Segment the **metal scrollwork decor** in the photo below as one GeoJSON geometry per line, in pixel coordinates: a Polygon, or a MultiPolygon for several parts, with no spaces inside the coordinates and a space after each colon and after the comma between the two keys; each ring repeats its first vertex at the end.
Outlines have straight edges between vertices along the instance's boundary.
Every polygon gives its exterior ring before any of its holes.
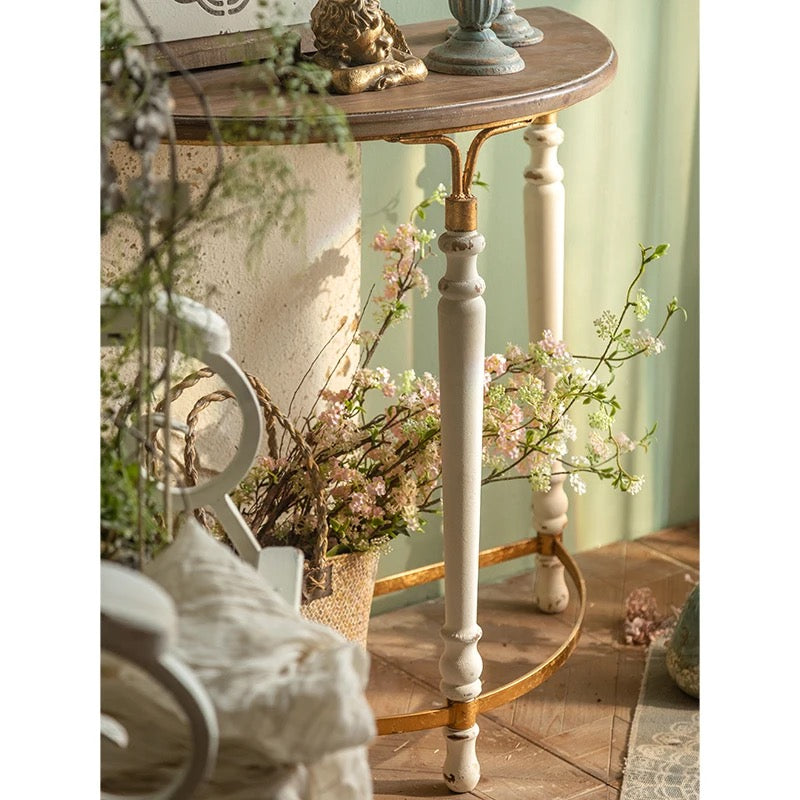
{"type": "Polygon", "coordinates": [[[202,10],[214,16],[224,16],[227,14],[235,14],[241,12],[251,0],[174,0],[180,4],[192,3],[196,2],[202,10]]]}

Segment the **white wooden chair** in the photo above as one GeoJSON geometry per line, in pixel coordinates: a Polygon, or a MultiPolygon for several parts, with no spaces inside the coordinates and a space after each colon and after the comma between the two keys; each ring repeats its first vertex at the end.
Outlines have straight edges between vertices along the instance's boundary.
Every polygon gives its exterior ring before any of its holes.
{"type": "MultiPolygon", "coordinates": [[[[213,311],[187,298],[173,295],[171,303],[161,294],[153,305],[154,346],[165,346],[169,318],[179,326],[182,352],[203,362],[223,380],[233,394],[243,418],[237,451],[225,469],[200,485],[188,487],[162,486],[186,512],[209,505],[242,559],[251,564],[268,584],[295,609],[300,607],[303,555],[297,548],[271,547],[263,551],[228,494],[246,475],[259,451],[263,425],[260,406],[249,380],[228,353],[231,336],[226,322],[213,311]]],[[[190,759],[167,787],[151,794],[138,796],[132,800],[182,800],[191,797],[196,787],[214,768],[218,743],[217,721],[211,701],[195,675],[172,651],[177,638],[177,615],[171,597],[153,581],[134,570],[105,561],[101,565],[101,648],[141,667],[171,693],[189,720],[192,742],[190,759]]],[[[138,321],[113,290],[104,289],[101,298],[101,344],[106,347],[121,343],[138,321]]],[[[107,716],[102,719],[102,734],[124,747],[128,734],[116,721],[107,716]]],[[[118,800],[118,795],[102,794],[103,800],[118,800]]]]}
{"type": "MultiPolygon", "coordinates": [[[[300,550],[292,547],[269,547],[268,552],[261,548],[252,532],[228,494],[246,475],[259,452],[263,429],[262,412],[254,391],[245,374],[229,354],[230,334],[227,323],[215,312],[186,297],[172,295],[172,315],[181,332],[181,350],[185,355],[196,358],[214,371],[233,393],[242,417],[242,426],[235,454],[224,470],[199,485],[187,487],[170,486],[168,490],[177,506],[189,511],[202,507],[211,507],[240,557],[252,565],[279,594],[294,608],[300,608],[303,558],[300,550]]],[[[101,342],[105,347],[117,344],[137,323],[130,309],[121,303],[113,290],[104,289],[101,298],[101,342]]],[[[154,346],[164,346],[166,339],[166,324],[170,314],[166,296],[162,294],[156,301],[154,311],[154,346]]]]}
{"type": "MultiPolygon", "coordinates": [[[[197,785],[210,774],[215,764],[218,742],[218,726],[212,703],[207,693],[192,671],[172,652],[177,639],[177,615],[171,597],[152,580],[132,569],[110,562],[101,562],[101,648],[142,668],[171,694],[187,717],[191,733],[192,747],[189,760],[168,785],[152,794],[139,796],[139,800],[184,800],[191,798],[197,785]]],[[[111,717],[103,716],[101,732],[120,746],[127,746],[127,732],[111,717]]],[[[102,792],[102,800],[136,800],[132,795],[117,795],[102,792]]]]}

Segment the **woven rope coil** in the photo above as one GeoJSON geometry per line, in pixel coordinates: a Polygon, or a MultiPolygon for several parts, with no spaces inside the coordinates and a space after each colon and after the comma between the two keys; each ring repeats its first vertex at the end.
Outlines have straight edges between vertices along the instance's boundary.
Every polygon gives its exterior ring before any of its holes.
{"type": "MultiPolygon", "coordinates": [[[[253,388],[263,413],[269,454],[274,458],[278,455],[278,427],[287,433],[297,447],[311,487],[311,497],[316,525],[315,535],[311,559],[307,558],[304,565],[303,602],[307,603],[331,593],[332,571],[325,558],[328,538],[327,511],[324,491],[325,487],[318,465],[306,440],[272,400],[267,389],[257,377],[245,372],[247,378],[253,388]]],[[[200,468],[196,445],[198,421],[202,412],[211,405],[235,397],[228,389],[221,389],[202,396],[196,401],[187,415],[186,424],[183,467],[187,485],[198,485],[200,468]]],[[[192,373],[171,388],[169,394],[169,402],[175,401],[186,390],[215,375],[214,371],[206,367],[192,373]]],[[[256,531],[269,526],[270,520],[267,515],[268,504],[264,503],[263,512],[250,522],[252,528],[256,531]]],[[[210,527],[210,520],[206,511],[198,508],[197,517],[206,527],[210,527]]],[[[162,401],[156,409],[162,411],[166,401],[162,401]]]]}

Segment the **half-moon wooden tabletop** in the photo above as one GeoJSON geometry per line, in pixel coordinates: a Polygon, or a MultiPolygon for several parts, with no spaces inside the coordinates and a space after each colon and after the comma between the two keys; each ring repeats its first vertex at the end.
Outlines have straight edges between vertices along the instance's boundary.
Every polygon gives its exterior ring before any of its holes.
{"type": "MultiPolygon", "coordinates": [[[[603,90],[616,74],[617,60],[616,50],[604,34],[584,20],[552,7],[539,7],[517,12],[545,34],[542,42],[517,49],[525,62],[525,69],[513,74],[494,76],[459,76],[430,72],[423,83],[352,95],[330,96],[330,104],[345,113],[353,140],[360,141],[479,129],[538,117],[571,106],[603,90]]],[[[193,71],[193,77],[204,94],[210,116],[219,123],[256,122],[268,115],[292,119],[291,112],[275,110],[254,78],[253,66],[240,64],[193,71]],[[249,95],[249,103],[242,103],[243,92],[249,95]]],[[[181,142],[209,142],[210,128],[208,117],[190,84],[177,74],[170,79],[177,136],[181,142]]],[[[455,22],[451,19],[403,26],[403,32],[414,56],[424,57],[432,46],[444,41],[447,27],[455,22]]],[[[247,126],[237,125],[237,134],[258,142],[262,136],[256,123],[248,135],[247,126]]]]}

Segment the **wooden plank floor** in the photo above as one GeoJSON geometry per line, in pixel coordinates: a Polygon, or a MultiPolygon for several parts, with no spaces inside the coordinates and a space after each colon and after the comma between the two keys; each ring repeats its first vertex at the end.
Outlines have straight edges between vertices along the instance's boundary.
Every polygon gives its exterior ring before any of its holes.
{"type": "MultiPolygon", "coordinates": [[[[461,796],[497,800],[618,800],[628,735],[644,668],[646,648],[624,644],[622,633],[626,597],[636,588],[649,587],[655,595],[660,613],[666,615],[684,603],[692,585],[686,578],[699,579],[699,528],[697,524],[661,531],[631,542],[621,542],[575,555],[587,584],[588,609],[580,642],[565,666],[540,687],[513,702],[479,718],[478,756],[483,774],[475,790],[461,796]]],[[[368,635],[372,666],[368,697],[377,715],[403,713],[442,705],[438,690],[439,629],[443,619],[443,600],[435,600],[373,617],[368,635]]],[[[577,608],[574,598],[566,611],[559,615],[540,614],[531,601],[532,576],[528,573],[479,589],[479,621],[484,633],[479,647],[484,663],[484,687],[490,689],[511,680],[551,654],[564,641],[574,621],[577,608]]],[[[370,751],[376,800],[454,797],[445,787],[441,775],[445,746],[442,729],[378,737],[370,751]]]]}

